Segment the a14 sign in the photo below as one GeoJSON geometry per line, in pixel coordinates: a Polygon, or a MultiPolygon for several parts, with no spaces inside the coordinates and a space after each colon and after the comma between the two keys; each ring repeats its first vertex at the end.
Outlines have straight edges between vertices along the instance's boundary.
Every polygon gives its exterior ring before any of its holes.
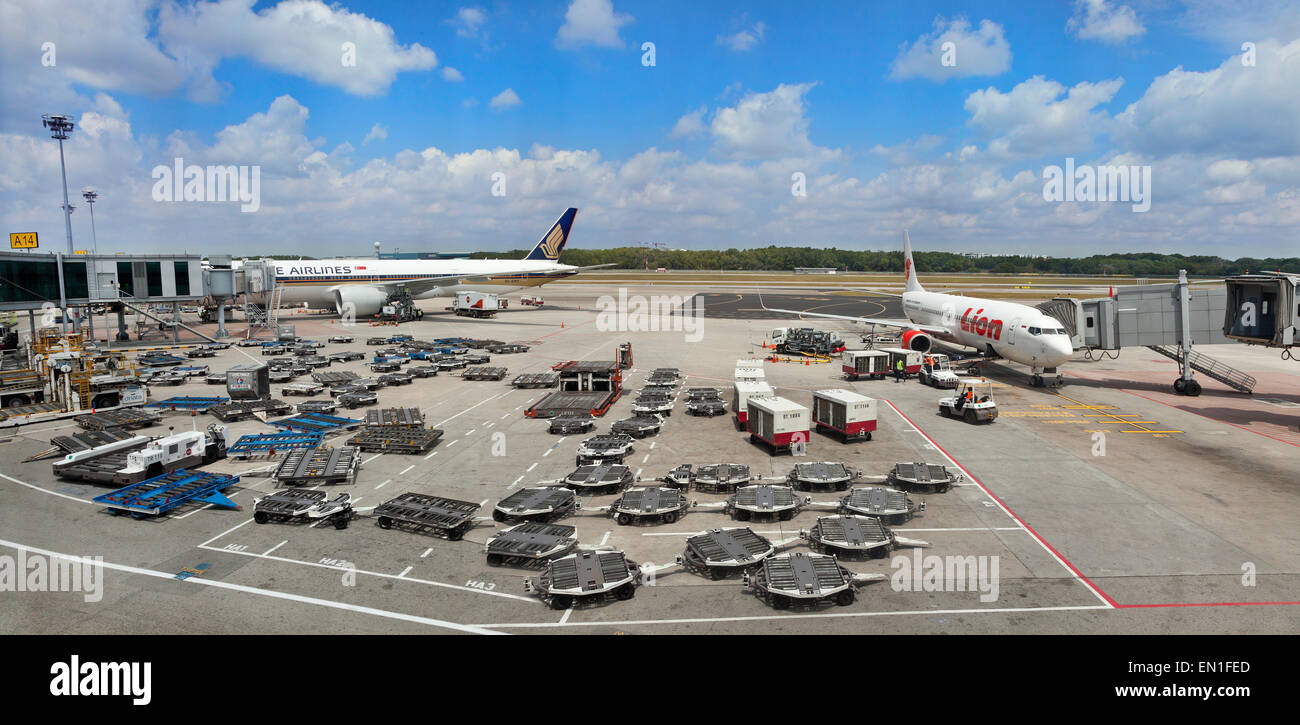
{"type": "Polygon", "coordinates": [[[16,249],[30,249],[38,247],[38,236],[36,232],[26,232],[22,233],[10,233],[11,248],[16,249]]]}

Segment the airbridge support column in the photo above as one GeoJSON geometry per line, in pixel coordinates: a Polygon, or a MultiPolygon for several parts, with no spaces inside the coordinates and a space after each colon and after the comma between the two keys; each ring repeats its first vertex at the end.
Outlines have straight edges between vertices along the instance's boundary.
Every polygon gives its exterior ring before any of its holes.
{"type": "Polygon", "coordinates": [[[1178,286],[1178,309],[1180,316],[1180,350],[1181,356],[1179,361],[1180,369],[1180,376],[1183,382],[1182,387],[1187,390],[1189,382],[1193,379],[1192,370],[1190,366],[1192,341],[1191,328],[1191,305],[1189,287],[1186,270],[1180,270],[1178,286]]]}

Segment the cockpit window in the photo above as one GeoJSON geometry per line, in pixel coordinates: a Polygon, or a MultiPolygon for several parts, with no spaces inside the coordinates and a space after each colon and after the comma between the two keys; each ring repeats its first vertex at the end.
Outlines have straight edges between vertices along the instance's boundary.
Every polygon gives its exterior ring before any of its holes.
{"type": "Polygon", "coordinates": [[[1037,327],[1029,327],[1029,333],[1036,336],[1041,334],[1042,330],[1037,327]]]}

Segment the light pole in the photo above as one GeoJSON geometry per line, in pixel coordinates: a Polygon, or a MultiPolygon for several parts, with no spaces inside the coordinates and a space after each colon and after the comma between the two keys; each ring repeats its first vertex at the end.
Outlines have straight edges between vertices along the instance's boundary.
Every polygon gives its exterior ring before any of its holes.
{"type": "Polygon", "coordinates": [[[66,172],[66,167],[64,159],[63,142],[74,127],[74,123],[69,116],[58,114],[43,114],[42,119],[44,126],[50,130],[53,138],[59,141],[60,158],[63,184],[63,208],[65,212],[65,226],[69,254],[74,254],[70,216],[72,208],[68,199],[66,172]]]}
{"type": "Polygon", "coordinates": [[[97,244],[97,238],[93,215],[93,205],[98,197],[98,193],[92,189],[88,188],[83,190],[82,194],[89,206],[92,226],[92,240],[94,253],[98,255],[97,244]]]}

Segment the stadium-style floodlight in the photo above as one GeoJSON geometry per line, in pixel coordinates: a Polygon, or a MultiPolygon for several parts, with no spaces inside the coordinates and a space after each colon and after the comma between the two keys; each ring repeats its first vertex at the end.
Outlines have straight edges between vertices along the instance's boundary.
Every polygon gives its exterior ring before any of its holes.
{"type": "Polygon", "coordinates": [[[94,221],[93,212],[93,205],[98,197],[98,192],[88,187],[82,190],[82,194],[89,206],[92,226],[92,241],[94,253],[98,255],[97,244],[97,238],[94,221]]]}
{"type": "Polygon", "coordinates": [[[70,117],[62,114],[43,114],[42,118],[43,124],[51,133],[53,138],[59,141],[60,158],[63,184],[63,208],[65,212],[65,226],[69,255],[74,253],[70,215],[72,208],[69,202],[67,189],[66,168],[64,159],[63,142],[74,127],[74,123],[70,117]]]}

